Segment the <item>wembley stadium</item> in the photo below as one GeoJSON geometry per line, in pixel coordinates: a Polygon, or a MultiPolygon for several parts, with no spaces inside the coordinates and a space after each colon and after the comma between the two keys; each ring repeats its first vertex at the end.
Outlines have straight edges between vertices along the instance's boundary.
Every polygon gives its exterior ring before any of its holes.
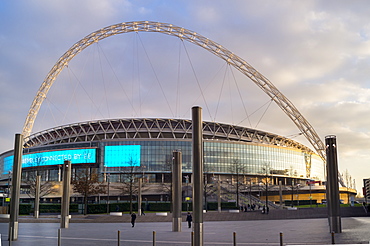
{"type": "MultiPolygon", "coordinates": [[[[23,200],[27,201],[27,181],[34,177],[36,172],[42,177],[43,182],[53,182],[57,183],[61,181],[61,166],[65,160],[70,160],[73,165],[72,175],[76,174],[79,170],[88,168],[91,173],[98,173],[101,182],[111,182],[109,198],[117,201],[127,199],[127,194],[117,188],[124,181],[129,171],[137,178],[144,178],[144,183],[147,188],[143,194],[146,199],[153,200],[168,200],[169,193],[161,185],[171,183],[171,168],[173,151],[182,151],[182,171],[184,187],[184,198],[191,195],[191,191],[185,187],[191,186],[192,176],[192,120],[180,119],[158,119],[134,118],[83,122],[61,126],[39,132],[32,135],[25,141],[22,162],[23,200]]],[[[274,194],[277,190],[279,183],[285,187],[286,200],[290,200],[291,187],[300,185],[299,193],[309,193],[304,189],[309,181],[317,184],[316,188],[322,187],[320,183],[324,180],[325,168],[323,160],[309,148],[293,140],[271,133],[243,127],[213,122],[203,122],[204,173],[205,181],[209,186],[220,180],[227,194],[232,194],[237,185],[240,193],[258,198],[265,199],[265,189],[266,179],[269,186],[269,200],[278,201],[274,194]]],[[[7,181],[13,165],[13,150],[0,154],[0,165],[4,191],[7,187],[7,181]]],[[[100,194],[90,199],[97,202],[107,199],[107,194],[100,194]]],[[[60,200],[60,193],[56,193],[45,196],[51,201],[60,200]]],[[[320,197],[324,200],[324,190],[319,191],[313,187],[309,191],[316,191],[320,197]]],[[[233,199],[225,195],[224,201],[233,199]]],[[[74,194],[75,199],[82,195],[74,194]]],[[[301,200],[307,200],[301,194],[301,200]]]]}
{"type": "MultiPolygon", "coordinates": [[[[60,202],[61,193],[62,165],[66,159],[72,162],[72,180],[82,173],[96,176],[96,182],[104,183],[107,191],[89,195],[90,202],[132,200],[133,195],[139,196],[136,188],[145,187],[140,194],[146,201],[171,201],[173,151],[182,151],[182,163],[183,201],[192,199],[192,121],[178,116],[171,118],[124,118],[98,120],[106,117],[70,124],[58,123],[43,127],[35,133],[33,127],[41,106],[54,82],[63,69],[70,69],[68,65],[75,56],[88,47],[108,37],[120,34],[144,32],[160,33],[178,38],[196,45],[219,58],[248,78],[255,84],[270,98],[269,104],[274,102],[299,130],[299,135],[304,136],[313,149],[289,138],[272,133],[242,126],[203,120],[203,145],[204,199],[217,200],[221,195],[222,201],[236,201],[237,205],[267,202],[279,203],[296,201],[324,203],[326,198],[325,177],[325,146],[312,126],[292,103],[265,77],[243,59],[219,44],[195,32],[167,23],[142,21],[121,23],[103,28],[88,35],[76,43],[62,55],[50,71],[38,91],[30,107],[22,132],[25,141],[23,147],[21,196],[22,202],[32,201],[33,182],[36,176],[40,176],[43,183],[49,183],[53,189],[40,195],[44,202],[60,202]],[[130,181],[130,192],[121,186],[130,181]]],[[[9,194],[14,151],[10,150],[0,154],[0,194],[9,194]]],[[[355,197],[356,191],[347,187],[340,187],[340,199],[347,203],[355,197]]],[[[71,196],[72,202],[83,200],[81,193],[74,192],[71,196]]],[[[70,122],[79,121],[74,114],[70,122]]],[[[198,83],[201,96],[203,92],[198,83]]],[[[121,92],[118,98],[122,101],[121,92]]],[[[167,106],[171,105],[166,98],[167,106]]]]}

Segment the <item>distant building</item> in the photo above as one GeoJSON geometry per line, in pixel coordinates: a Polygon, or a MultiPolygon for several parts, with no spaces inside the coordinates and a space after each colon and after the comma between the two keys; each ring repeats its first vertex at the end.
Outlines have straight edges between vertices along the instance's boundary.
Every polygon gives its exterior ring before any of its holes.
{"type": "Polygon", "coordinates": [[[363,194],[366,202],[370,202],[370,178],[366,179],[363,179],[363,194]]]}

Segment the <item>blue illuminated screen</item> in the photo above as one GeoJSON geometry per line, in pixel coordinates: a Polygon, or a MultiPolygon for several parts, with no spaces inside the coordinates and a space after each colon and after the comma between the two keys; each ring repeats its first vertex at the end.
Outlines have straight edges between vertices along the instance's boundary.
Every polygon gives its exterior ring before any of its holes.
{"type": "Polygon", "coordinates": [[[105,146],[105,154],[104,163],[106,167],[123,167],[136,166],[140,166],[140,145],[124,145],[122,146],[105,146]]]}
{"type": "MultiPolygon", "coordinates": [[[[54,165],[58,165],[63,164],[65,160],[69,160],[73,164],[92,163],[96,163],[96,149],[72,149],[68,150],[62,150],[43,152],[22,155],[22,168],[41,166],[54,165]]],[[[3,174],[5,174],[12,170],[14,160],[14,156],[9,156],[4,158],[4,165],[3,174]]]]}

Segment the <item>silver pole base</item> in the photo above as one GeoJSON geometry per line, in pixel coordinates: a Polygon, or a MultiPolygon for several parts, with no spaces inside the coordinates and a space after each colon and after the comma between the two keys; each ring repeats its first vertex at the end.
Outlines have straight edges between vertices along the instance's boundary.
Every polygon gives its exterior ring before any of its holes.
{"type": "Polygon", "coordinates": [[[182,219],[183,218],[173,218],[172,221],[172,231],[177,232],[181,232],[182,226],[181,227],[182,219]]]}

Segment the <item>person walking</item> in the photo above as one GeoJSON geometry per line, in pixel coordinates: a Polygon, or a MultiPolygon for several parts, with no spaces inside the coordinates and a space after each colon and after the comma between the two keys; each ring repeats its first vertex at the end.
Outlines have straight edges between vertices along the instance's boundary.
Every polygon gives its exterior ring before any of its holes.
{"type": "Polygon", "coordinates": [[[186,220],[188,223],[188,228],[191,228],[192,218],[192,216],[189,211],[186,218],[186,220]]]}
{"type": "Polygon", "coordinates": [[[131,214],[131,222],[133,228],[135,225],[136,215],[134,212],[131,214]]]}

